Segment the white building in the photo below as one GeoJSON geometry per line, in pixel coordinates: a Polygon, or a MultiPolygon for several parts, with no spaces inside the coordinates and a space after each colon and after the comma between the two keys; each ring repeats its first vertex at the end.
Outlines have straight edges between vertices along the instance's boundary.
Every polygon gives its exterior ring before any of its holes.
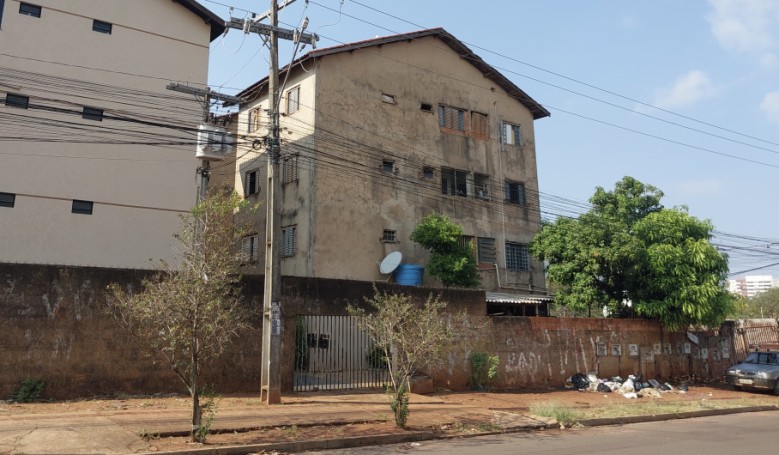
{"type": "Polygon", "coordinates": [[[753,298],[760,293],[777,286],[775,281],[772,275],[749,275],[733,280],[728,280],[729,284],[729,291],[736,294],[749,298],[753,298]]]}
{"type": "Polygon", "coordinates": [[[0,262],[132,268],[152,268],[151,259],[174,259],[172,235],[180,229],[179,215],[188,211],[194,203],[196,190],[195,132],[203,112],[192,96],[166,90],[167,82],[207,82],[209,43],[224,31],[224,21],[194,0],[36,0],[32,1],[0,0],[0,233],[0,262]]]}

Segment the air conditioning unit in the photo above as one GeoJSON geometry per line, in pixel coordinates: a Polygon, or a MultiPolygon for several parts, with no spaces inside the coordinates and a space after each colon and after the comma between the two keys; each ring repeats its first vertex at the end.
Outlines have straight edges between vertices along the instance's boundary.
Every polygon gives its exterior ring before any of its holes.
{"type": "Polygon", "coordinates": [[[196,158],[212,161],[219,161],[223,160],[225,156],[232,153],[234,149],[235,138],[233,134],[227,132],[225,128],[207,124],[201,124],[198,129],[196,154],[196,158]]]}

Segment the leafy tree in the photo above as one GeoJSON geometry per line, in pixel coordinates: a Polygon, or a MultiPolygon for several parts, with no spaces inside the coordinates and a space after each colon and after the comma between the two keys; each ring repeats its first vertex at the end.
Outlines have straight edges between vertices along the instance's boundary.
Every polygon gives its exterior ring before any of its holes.
{"type": "Polygon", "coordinates": [[[212,398],[201,404],[200,396],[208,396],[201,384],[200,379],[205,364],[221,354],[239,332],[248,327],[249,314],[243,306],[240,294],[239,260],[236,256],[237,247],[245,230],[234,225],[234,212],[243,205],[238,194],[213,193],[194,207],[190,215],[182,217],[183,225],[181,233],[176,235],[181,245],[181,264],[176,269],[163,263],[161,272],[142,281],[143,292],[129,293],[114,284],[109,286],[107,304],[109,310],[119,322],[165,358],[171,368],[187,389],[192,399],[192,440],[204,443],[214,410],[212,398]],[[204,424],[203,410],[210,412],[204,424]]]}
{"type": "Polygon", "coordinates": [[[663,192],[631,177],[625,177],[616,184],[612,192],[599,187],[590,200],[593,209],[576,219],[561,218],[552,223],[546,223],[531,245],[531,254],[548,263],[548,275],[551,282],[559,287],[557,302],[579,311],[585,310],[591,315],[593,307],[608,306],[612,316],[640,316],[658,319],[670,329],[692,324],[719,324],[731,310],[735,299],[723,287],[728,267],[727,258],[709,243],[713,227],[709,221],[702,221],[690,215],[684,207],[668,209],[660,205],[663,192]]]}
{"type": "Polygon", "coordinates": [[[745,302],[743,318],[779,318],[779,288],[772,288],[758,294],[745,302]]]}
{"type": "Polygon", "coordinates": [[[430,259],[427,265],[428,274],[437,278],[446,286],[476,287],[479,283],[479,278],[473,256],[473,245],[462,246],[459,240],[463,234],[463,228],[446,217],[439,214],[431,214],[423,219],[421,223],[417,225],[410,238],[430,251],[430,259]]]}
{"type": "Polygon", "coordinates": [[[423,305],[414,304],[408,295],[382,293],[374,288],[374,297],[364,299],[372,308],[372,312],[350,305],[347,309],[350,315],[356,318],[357,323],[375,342],[382,352],[381,359],[385,361],[389,372],[390,380],[387,390],[396,425],[402,428],[406,426],[409,409],[410,380],[418,370],[438,367],[442,361],[442,352],[454,339],[455,335],[451,325],[441,313],[447,304],[437,298],[429,297],[423,305]]]}

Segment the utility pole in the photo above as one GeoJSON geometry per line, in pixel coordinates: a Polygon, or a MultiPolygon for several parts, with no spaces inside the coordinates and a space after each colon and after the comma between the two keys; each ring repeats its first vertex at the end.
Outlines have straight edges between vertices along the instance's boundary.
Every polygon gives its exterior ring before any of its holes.
{"type": "Polygon", "coordinates": [[[270,64],[268,80],[269,117],[270,119],[267,146],[266,227],[262,344],[261,393],[262,404],[281,404],[281,383],[281,273],[280,269],[281,257],[280,245],[282,238],[278,196],[280,192],[279,170],[280,156],[279,117],[279,97],[278,38],[294,40],[314,45],[317,37],[314,35],[278,27],[278,9],[294,2],[296,0],[285,0],[282,5],[278,5],[275,0],[271,0],[270,10],[252,20],[231,18],[226,27],[242,30],[247,34],[251,32],[269,37],[270,55],[270,64]],[[269,18],[270,24],[266,25],[257,22],[269,18]]]}

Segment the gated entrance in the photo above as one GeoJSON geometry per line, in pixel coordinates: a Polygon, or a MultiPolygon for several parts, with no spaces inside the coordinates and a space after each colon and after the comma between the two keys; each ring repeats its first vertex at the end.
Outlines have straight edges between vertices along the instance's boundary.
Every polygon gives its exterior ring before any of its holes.
{"type": "Polygon", "coordinates": [[[755,320],[737,321],[733,340],[735,353],[735,359],[739,362],[743,361],[751,350],[755,347],[762,346],[773,346],[779,344],[779,328],[776,321],[764,320],[755,320]]]}
{"type": "Polygon", "coordinates": [[[354,320],[349,316],[306,316],[297,316],[296,325],[294,391],[309,391],[383,387],[388,381],[388,374],[383,353],[368,335],[358,328],[354,320]]]}

